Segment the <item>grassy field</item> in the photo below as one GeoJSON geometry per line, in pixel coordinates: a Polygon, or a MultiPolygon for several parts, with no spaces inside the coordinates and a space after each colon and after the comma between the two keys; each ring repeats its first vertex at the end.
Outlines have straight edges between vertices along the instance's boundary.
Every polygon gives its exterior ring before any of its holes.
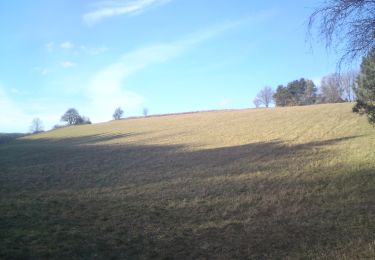
{"type": "Polygon", "coordinates": [[[302,107],[232,111],[221,111],[124,120],[100,124],[71,127],[23,137],[0,145],[0,258],[61,259],[231,259],[238,258],[261,259],[354,259],[375,258],[375,129],[367,123],[366,119],[351,112],[352,104],[333,104],[302,107]]]}

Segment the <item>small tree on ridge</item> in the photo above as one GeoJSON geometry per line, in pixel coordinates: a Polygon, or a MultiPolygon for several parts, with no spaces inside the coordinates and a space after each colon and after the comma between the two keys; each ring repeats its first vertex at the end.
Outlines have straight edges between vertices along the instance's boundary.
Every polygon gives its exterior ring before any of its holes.
{"type": "Polygon", "coordinates": [[[78,112],[75,108],[69,108],[61,118],[61,121],[67,122],[68,125],[75,125],[80,123],[81,119],[81,117],[78,112]]]}
{"type": "Polygon", "coordinates": [[[38,118],[34,118],[31,123],[30,130],[31,133],[38,133],[44,131],[43,123],[41,119],[38,118]]]}
{"type": "Polygon", "coordinates": [[[116,108],[116,109],[113,114],[113,118],[116,120],[120,120],[122,117],[124,112],[121,107],[120,107],[116,108]]]}
{"type": "Polygon", "coordinates": [[[262,103],[267,109],[272,102],[274,93],[271,87],[267,86],[266,86],[257,94],[256,99],[258,99],[260,103],[262,103]]]}

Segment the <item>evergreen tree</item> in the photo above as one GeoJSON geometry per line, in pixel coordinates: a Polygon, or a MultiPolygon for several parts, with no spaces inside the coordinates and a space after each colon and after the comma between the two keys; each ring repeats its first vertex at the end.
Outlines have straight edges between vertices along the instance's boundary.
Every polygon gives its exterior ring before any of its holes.
{"type": "Polygon", "coordinates": [[[302,78],[299,80],[295,80],[291,82],[285,87],[281,85],[277,88],[276,92],[273,97],[275,101],[276,106],[297,106],[315,104],[317,97],[317,89],[315,85],[312,81],[307,79],[302,78]]]}
{"type": "Polygon", "coordinates": [[[361,66],[361,73],[358,77],[358,85],[355,91],[357,99],[356,105],[354,106],[353,111],[362,114],[366,114],[370,123],[375,124],[375,48],[363,59],[361,66]]]}

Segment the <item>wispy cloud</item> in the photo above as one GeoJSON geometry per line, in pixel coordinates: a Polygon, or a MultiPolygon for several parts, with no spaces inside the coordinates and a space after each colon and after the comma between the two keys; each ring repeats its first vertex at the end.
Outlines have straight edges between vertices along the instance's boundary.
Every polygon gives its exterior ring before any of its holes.
{"type": "MultiPolygon", "coordinates": [[[[180,57],[199,45],[210,41],[242,26],[253,26],[267,18],[267,14],[260,14],[240,20],[231,21],[186,35],[174,41],[146,46],[125,53],[111,63],[101,69],[89,78],[89,85],[78,88],[83,85],[78,83],[77,92],[66,94],[61,89],[65,86],[71,84],[64,84],[56,90],[68,97],[76,95],[80,101],[69,101],[70,105],[76,107],[81,113],[89,116],[95,122],[105,121],[110,119],[115,107],[122,106],[127,113],[140,113],[145,99],[137,90],[134,86],[127,85],[127,79],[131,76],[151,66],[167,62],[173,59],[180,57]]],[[[0,111],[10,111],[12,113],[0,114],[0,131],[26,131],[33,117],[40,117],[47,129],[58,122],[62,113],[67,109],[66,99],[57,98],[53,100],[49,97],[44,100],[40,98],[27,101],[27,96],[22,98],[22,101],[17,101],[17,96],[13,94],[11,89],[6,93],[0,84],[0,111]]],[[[57,65],[68,67],[75,66],[75,63],[66,58],[66,61],[57,65]]],[[[52,42],[47,47],[55,48],[55,50],[61,46],[52,42]]],[[[41,67],[36,70],[42,74],[45,68],[41,67]]]]}
{"type": "Polygon", "coordinates": [[[142,96],[134,92],[126,90],[123,88],[122,84],[125,77],[125,64],[121,63],[117,63],[109,66],[98,72],[93,78],[87,90],[87,95],[89,99],[89,106],[88,110],[92,116],[91,119],[95,122],[102,121],[106,121],[110,119],[113,112],[116,107],[121,106],[127,111],[135,109],[142,104],[144,100],[142,96]]]}
{"type": "Polygon", "coordinates": [[[64,68],[71,68],[77,66],[77,64],[73,62],[69,61],[63,61],[62,63],[61,61],[61,66],[64,68]]]}
{"type": "Polygon", "coordinates": [[[47,68],[40,67],[36,67],[34,68],[38,73],[39,71],[40,75],[45,76],[47,75],[49,71],[48,70],[47,68]]]}
{"type": "Polygon", "coordinates": [[[38,117],[42,120],[46,130],[50,129],[55,124],[59,123],[60,116],[65,110],[67,108],[65,102],[59,102],[50,98],[36,98],[28,99],[27,97],[28,93],[17,90],[17,92],[21,92],[24,96],[21,102],[20,101],[8,94],[14,94],[15,89],[10,88],[8,92],[6,87],[0,83],[0,111],[7,111],[7,113],[0,113],[0,132],[21,132],[25,133],[29,131],[29,127],[33,118],[38,117]]]}
{"type": "Polygon", "coordinates": [[[226,107],[232,103],[233,102],[229,99],[225,98],[226,99],[221,99],[223,100],[219,101],[219,106],[222,107],[226,107]]]}
{"type": "Polygon", "coordinates": [[[66,41],[60,44],[61,49],[62,48],[65,49],[70,49],[74,47],[74,46],[70,41],[66,41]]]}
{"type": "Polygon", "coordinates": [[[109,18],[115,16],[127,14],[137,14],[141,13],[145,10],[152,7],[170,2],[172,0],[119,0],[115,1],[105,1],[97,2],[94,6],[93,10],[89,11],[90,12],[84,14],[82,18],[85,23],[89,25],[95,24],[106,18],[109,18]]]}
{"type": "Polygon", "coordinates": [[[8,132],[19,131],[19,129],[24,129],[25,132],[25,122],[29,122],[31,117],[30,117],[21,110],[6,93],[0,85],[0,110],[3,111],[7,111],[7,113],[0,113],[0,132],[8,132]]]}
{"type": "Polygon", "coordinates": [[[94,122],[108,120],[111,114],[116,107],[120,106],[131,109],[138,108],[139,110],[144,98],[136,93],[124,89],[124,81],[132,75],[150,66],[166,62],[183,54],[198,45],[242,25],[251,23],[252,19],[248,18],[236,21],[229,22],[188,35],[176,41],[144,47],[135,50],[124,54],[118,61],[102,69],[92,78],[91,82],[87,88],[87,94],[91,103],[90,113],[94,115],[92,118],[94,122]]]}
{"type": "Polygon", "coordinates": [[[18,95],[22,95],[27,94],[25,92],[20,90],[16,88],[11,88],[10,91],[12,94],[18,95]]]}
{"type": "Polygon", "coordinates": [[[109,48],[105,46],[97,47],[90,47],[83,45],[82,44],[81,49],[82,51],[87,54],[92,55],[98,55],[102,53],[106,52],[110,49],[109,48]]]}
{"type": "Polygon", "coordinates": [[[315,76],[317,77],[312,77],[312,79],[311,79],[314,83],[316,86],[320,86],[321,84],[322,76],[315,76]]]}

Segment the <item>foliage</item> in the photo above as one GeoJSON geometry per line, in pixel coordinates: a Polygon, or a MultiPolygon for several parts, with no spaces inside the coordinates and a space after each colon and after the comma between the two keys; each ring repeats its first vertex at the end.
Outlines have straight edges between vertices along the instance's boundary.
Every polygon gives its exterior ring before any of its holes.
{"type": "Polygon", "coordinates": [[[120,120],[122,117],[124,113],[124,112],[121,107],[120,107],[116,108],[116,109],[113,114],[113,118],[116,120],[120,120]]]}
{"type": "Polygon", "coordinates": [[[67,122],[68,125],[75,125],[79,123],[80,121],[80,116],[78,112],[75,108],[69,108],[61,118],[61,121],[67,122]]]}
{"type": "Polygon", "coordinates": [[[307,79],[301,78],[300,80],[296,80],[288,83],[286,87],[282,85],[278,85],[276,92],[273,96],[276,106],[297,106],[314,104],[316,102],[317,94],[317,89],[315,85],[312,81],[307,79]]]}
{"type": "Polygon", "coordinates": [[[370,123],[375,124],[375,48],[368,56],[363,59],[361,66],[361,73],[358,79],[358,85],[355,90],[357,98],[357,102],[352,111],[362,114],[366,114],[370,123]]]}
{"type": "Polygon", "coordinates": [[[89,118],[84,116],[81,116],[78,111],[74,108],[69,108],[61,118],[61,121],[67,122],[68,125],[76,125],[87,124],[91,124],[91,122],[89,118]]]}

